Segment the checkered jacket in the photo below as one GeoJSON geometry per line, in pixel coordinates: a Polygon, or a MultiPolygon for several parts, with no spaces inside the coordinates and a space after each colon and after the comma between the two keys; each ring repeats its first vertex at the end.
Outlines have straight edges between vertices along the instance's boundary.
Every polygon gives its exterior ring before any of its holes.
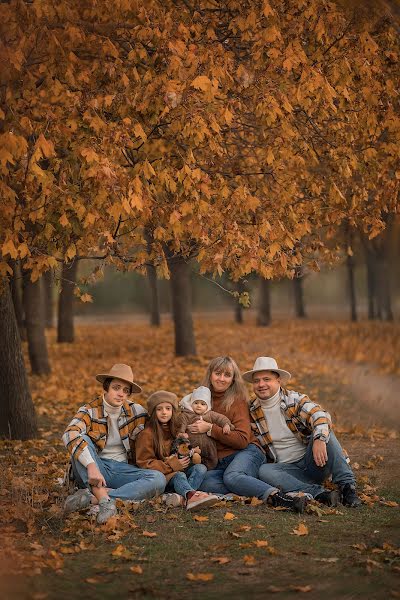
{"type": "MultiPolygon", "coordinates": [[[[107,417],[104,412],[103,398],[99,397],[83,406],[78,411],[68,426],[64,433],[62,438],[65,445],[72,456],[77,459],[82,452],[88,445],[83,436],[89,436],[95,444],[100,452],[104,449],[107,441],[108,433],[107,417]]],[[[128,400],[123,403],[120,416],[118,420],[118,424],[121,440],[127,452],[127,457],[129,462],[133,462],[135,457],[134,450],[134,442],[138,434],[144,427],[148,413],[142,406],[128,400]]]]}
{"type": "MultiPolygon", "coordinates": [[[[280,393],[280,406],[285,418],[287,426],[298,438],[302,442],[307,445],[311,438],[328,441],[332,424],[330,415],[318,404],[310,400],[306,395],[293,391],[288,391],[281,388],[280,393]]],[[[261,406],[260,400],[257,397],[250,402],[249,410],[253,423],[252,427],[270,462],[277,462],[277,457],[264,413],[261,406]]]]}

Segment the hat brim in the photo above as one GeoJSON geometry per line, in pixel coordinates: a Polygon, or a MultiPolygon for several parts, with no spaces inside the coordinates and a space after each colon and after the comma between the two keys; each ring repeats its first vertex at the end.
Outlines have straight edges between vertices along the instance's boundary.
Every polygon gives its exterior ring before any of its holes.
{"type": "Polygon", "coordinates": [[[291,377],[291,373],[282,369],[274,368],[276,369],[261,369],[248,371],[242,374],[242,377],[246,382],[251,383],[253,382],[253,375],[256,373],[264,371],[269,371],[278,373],[281,379],[282,383],[283,384],[287,383],[290,379],[291,377]]]}
{"type": "Polygon", "coordinates": [[[107,374],[100,374],[96,375],[96,377],[97,382],[103,383],[107,379],[120,379],[120,380],[125,382],[131,386],[131,393],[138,393],[142,392],[142,388],[139,385],[132,381],[130,381],[121,377],[116,377],[115,375],[107,374]]]}

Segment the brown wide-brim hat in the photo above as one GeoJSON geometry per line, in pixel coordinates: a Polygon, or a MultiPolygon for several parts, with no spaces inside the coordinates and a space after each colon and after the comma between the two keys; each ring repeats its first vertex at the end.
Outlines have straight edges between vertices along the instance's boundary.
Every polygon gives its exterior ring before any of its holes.
{"type": "Polygon", "coordinates": [[[163,390],[152,393],[147,400],[147,409],[150,416],[158,405],[164,402],[170,403],[177,411],[178,409],[178,397],[173,393],[163,390]]]}
{"type": "Polygon", "coordinates": [[[106,379],[119,379],[131,385],[132,391],[131,393],[138,393],[142,392],[142,388],[138,384],[133,381],[133,374],[132,370],[130,366],[125,364],[114,364],[108,373],[96,375],[96,380],[103,384],[106,379]]]}

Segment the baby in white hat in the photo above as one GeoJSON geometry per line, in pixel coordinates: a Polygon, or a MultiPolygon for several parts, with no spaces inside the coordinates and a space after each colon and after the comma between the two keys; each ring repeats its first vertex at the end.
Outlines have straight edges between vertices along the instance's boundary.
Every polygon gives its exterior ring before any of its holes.
{"type": "Polygon", "coordinates": [[[215,440],[205,433],[190,433],[188,429],[190,425],[199,420],[203,420],[221,427],[226,436],[235,428],[226,416],[211,410],[211,394],[210,389],[204,386],[200,386],[194,390],[191,394],[186,395],[180,402],[180,406],[182,410],[180,433],[188,433],[190,442],[193,447],[200,446],[202,461],[209,469],[214,469],[218,461],[216,444],[215,440]]]}

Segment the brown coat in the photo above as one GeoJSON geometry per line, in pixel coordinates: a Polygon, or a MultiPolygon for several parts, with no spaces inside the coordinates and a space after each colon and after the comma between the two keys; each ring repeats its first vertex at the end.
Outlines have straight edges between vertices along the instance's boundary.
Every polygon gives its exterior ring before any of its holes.
{"type": "Polygon", "coordinates": [[[218,425],[221,429],[227,424],[233,429],[235,429],[228,417],[214,411],[209,411],[200,417],[192,411],[184,410],[181,415],[181,423],[180,431],[184,433],[188,433],[190,442],[193,447],[199,446],[201,450],[201,456],[202,462],[206,465],[207,469],[214,469],[218,461],[216,441],[205,433],[191,433],[187,431],[188,426],[201,419],[214,425],[218,425]]]}
{"type": "Polygon", "coordinates": [[[228,456],[234,452],[245,448],[251,443],[256,444],[261,450],[261,446],[251,428],[251,423],[248,404],[245,399],[236,399],[228,410],[224,410],[222,406],[223,399],[222,395],[212,394],[212,405],[216,412],[223,414],[229,418],[235,428],[228,436],[222,432],[222,428],[214,424],[211,433],[211,437],[216,440],[218,460],[228,456]]]}
{"type": "MultiPolygon", "coordinates": [[[[159,471],[164,474],[168,482],[178,471],[183,471],[184,469],[176,456],[168,457],[164,459],[160,459],[156,456],[154,442],[154,435],[153,431],[149,425],[146,425],[143,431],[136,437],[136,463],[139,468],[153,469],[159,471]]],[[[171,437],[165,437],[164,440],[166,451],[169,455],[172,446],[173,438],[171,437]]]]}

